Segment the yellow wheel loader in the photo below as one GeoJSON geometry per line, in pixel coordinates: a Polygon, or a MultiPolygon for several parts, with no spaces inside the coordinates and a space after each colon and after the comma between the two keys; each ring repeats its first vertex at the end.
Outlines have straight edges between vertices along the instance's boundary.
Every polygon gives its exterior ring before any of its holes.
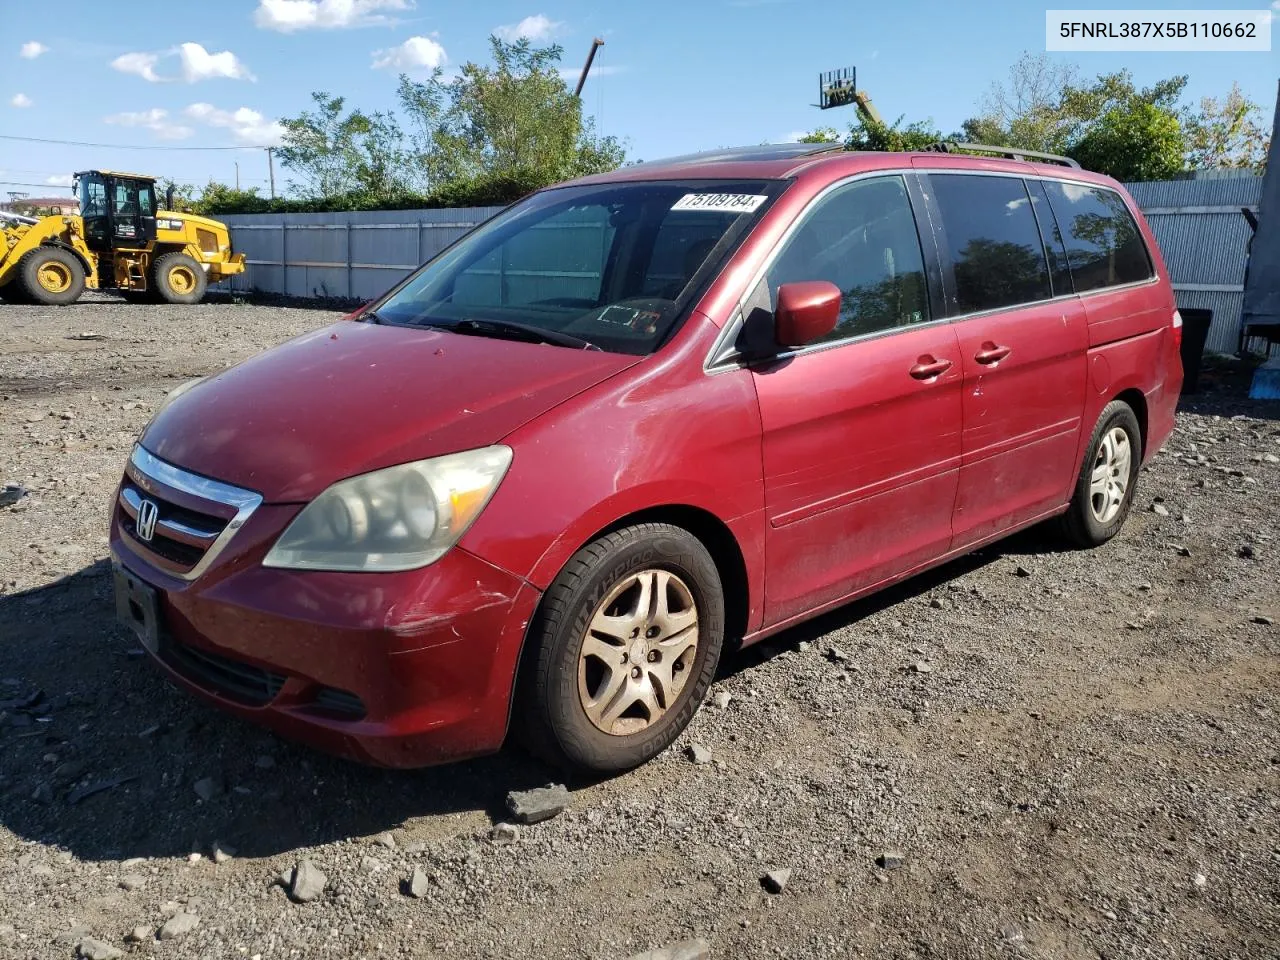
{"type": "MultiPolygon", "coordinates": [[[[79,215],[29,218],[0,213],[0,298],[9,302],[60,305],[74,303],[85,289],[120,291],[130,298],[144,298],[176,304],[195,304],[202,300],[208,285],[244,271],[245,256],[233,253],[227,225],[211,219],[157,208],[154,177],[98,170],[76,173],[74,185],[79,202],[79,215]]],[[[165,206],[173,207],[171,194],[165,206]]]]}

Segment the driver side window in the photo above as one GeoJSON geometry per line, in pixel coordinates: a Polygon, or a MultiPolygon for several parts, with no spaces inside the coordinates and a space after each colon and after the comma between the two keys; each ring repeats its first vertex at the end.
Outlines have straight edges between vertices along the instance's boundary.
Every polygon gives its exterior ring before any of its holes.
{"type": "Polygon", "coordinates": [[[837,189],[811,208],[788,240],[766,276],[772,308],[776,308],[777,288],[787,282],[826,280],[835,284],[842,293],[840,317],[834,330],[823,340],[833,341],[925,322],[930,318],[922,253],[905,183],[899,175],[859,180],[837,189]]]}

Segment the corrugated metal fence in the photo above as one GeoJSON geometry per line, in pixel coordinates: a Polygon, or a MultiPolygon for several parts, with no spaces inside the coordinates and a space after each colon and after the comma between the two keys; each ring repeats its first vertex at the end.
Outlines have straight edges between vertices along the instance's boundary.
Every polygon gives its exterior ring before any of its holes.
{"type": "MultiPolygon", "coordinates": [[[[231,226],[236,250],[247,254],[248,270],[231,281],[232,289],[272,292],[302,297],[375,298],[416,267],[502,207],[431,210],[376,211],[317,214],[228,215],[221,218],[231,226]]],[[[1245,254],[1250,232],[1240,207],[1257,208],[1261,194],[1262,178],[1234,176],[1131,184],[1127,186],[1149,220],[1172,276],[1179,306],[1209,308],[1215,313],[1206,349],[1223,353],[1236,351],[1242,304],[1245,254]]]]}
{"type": "Polygon", "coordinates": [[[1213,322],[1206,345],[1208,352],[1233,353],[1237,350],[1242,309],[1246,248],[1252,232],[1240,209],[1250,207],[1256,214],[1261,197],[1262,177],[1248,176],[1137,183],[1126,185],[1152,228],[1171,276],[1178,304],[1182,308],[1204,308],[1213,310],[1213,322]]]}
{"type": "Polygon", "coordinates": [[[304,214],[227,215],[219,217],[230,226],[235,250],[247,254],[247,272],[231,279],[231,289],[263,291],[301,297],[347,297],[367,300],[377,296],[478,224],[504,208],[497,207],[426,210],[374,211],[304,214]]]}

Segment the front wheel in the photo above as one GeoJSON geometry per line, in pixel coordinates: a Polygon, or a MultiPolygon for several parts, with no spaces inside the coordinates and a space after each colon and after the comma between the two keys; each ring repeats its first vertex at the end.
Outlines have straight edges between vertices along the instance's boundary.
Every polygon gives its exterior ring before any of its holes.
{"type": "Polygon", "coordinates": [[[196,304],[202,300],[207,286],[207,277],[201,264],[187,254],[176,252],[163,255],[156,260],[153,271],[153,289],[162,301],[172,304],[196,304]]]}
{"type": "Polygon", "coordinates": [[[707,693],[718,663],[724,632],[724,600],[717,568],[705,546],[687,530],[667,524],[645,523],[609,533],[577,552],[547,591],[531,632],[517,695],[517,727],[528,748],[550,762],[580,771],[615,772],[638,766],[664,750],[688,724],[707,693]]]}
{"type": "Polygon", "coordinates": [[[80,259],[68,250],[53,246],[43,246],[31,251],[25,255],[19,265],[19,274],[16,282],[20,282],[22,294],[27,301],[45,305],[68,305],[75,302],[81,295],[85,287],[85,271],[80,259]]]}
{"type": "Polygon", "coordinates": [[[1135,413],[1129,405],[1119,400],[1110,402],[1102,411],[1088,446],[1070,506],[1062,521],[1063,530],[1069,540],[1081,547],[1092,547],[1106,542],[1118,533],[1131,509],[1142,457],[1141,431],[1135,413]]]}

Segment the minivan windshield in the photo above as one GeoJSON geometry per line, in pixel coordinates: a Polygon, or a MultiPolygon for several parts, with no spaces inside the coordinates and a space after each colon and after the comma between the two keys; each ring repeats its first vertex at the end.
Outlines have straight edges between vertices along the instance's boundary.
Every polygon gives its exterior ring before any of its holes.
{"type": "Polygon", "coordinates": [[[470,335],[541,341],[563,347],[648,355],[661,344],[685,310],[785,184],[779,181],[695,180],[627,182],[551,189],[537,193],[486,223],[428,263],[366,315],[380,323],[439,327],[470,335]]]}

